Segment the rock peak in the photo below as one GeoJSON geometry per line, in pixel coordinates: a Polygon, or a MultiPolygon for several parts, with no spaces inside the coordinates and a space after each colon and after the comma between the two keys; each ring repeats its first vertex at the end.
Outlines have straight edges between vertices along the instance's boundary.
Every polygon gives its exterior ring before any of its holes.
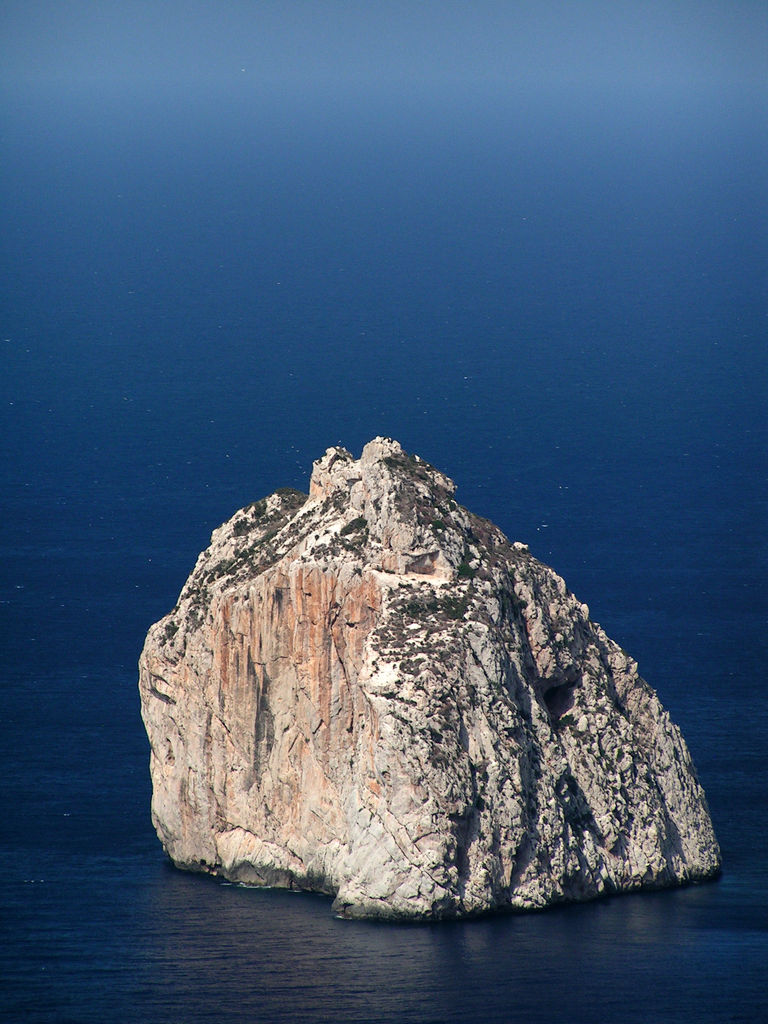
{"type": "Polygon", "coordinates": [[[315,889],[333,894],[335,911],[345,916],[442,918],[500,909],[525,909],[632,889],[695,881],[717,873],[721,859],[704,798],[684,741],[630,657],[607,637],[557,575],[491,524],[456,504],[451,479],[389,438],[374,438],[357,459],[343,447],[331,447],[313,466],[309,497],[287,488],[243,508],[213,533],[169,615],[150,629],[139,665],[142,712],[152,748],[153,820],[165,850],[177,865],[245,883],[315,889]]]}
{"type": "Polygon", "coordinates": [[[365,445],[359,460],[355,460],[353,455],[345,448],[338,446],[328,448],[323,456],[314,462],[310,483],[310,498],[326,497],[338,488],[349,489],[355,484],[364,481],[367,486],[372,480],[386,475],[391,486],[393,476],[404,475],[410,478],[418,478],[426,486],[435,486],[454,493],[455,485],[443,474],[417,456],[407,454],[399,443],[391,438],[377,437],[365,445]]]}
{"type": "Polygon", "coordinates": [[[323,456],[314,462],[310,482],[310,498],[326,497],[337,487],[346,485],[347,476],[345,472],[355,462],[352,454],[344,448],[335,446],[328,448],[323,456]]]}

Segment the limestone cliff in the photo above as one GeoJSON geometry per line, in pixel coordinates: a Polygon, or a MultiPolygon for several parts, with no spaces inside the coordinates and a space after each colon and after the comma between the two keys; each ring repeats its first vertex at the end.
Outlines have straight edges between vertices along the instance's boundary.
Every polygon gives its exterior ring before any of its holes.
{"type": "Polygon", "coordinates": [[[558,576],[493,525],[456,504],[450,479],[391,440],[378,438],[366,446],[359,461],[342,448],[330,449],[314,466],[309,497],[286,489],[245,508],[213,533],[171,613],[150,629],[140,661],[141,709],[151,745],[152,814],[163,847],[178,866],[250,884],[298,887],[332,893],[336,912],[346,916],[438,918],[474,914],[498,908],[532,908],[619,891],[677,884],[717,874],[721,858],[705,801],[684,741],[630,657],[608,638],[558,576]]]}

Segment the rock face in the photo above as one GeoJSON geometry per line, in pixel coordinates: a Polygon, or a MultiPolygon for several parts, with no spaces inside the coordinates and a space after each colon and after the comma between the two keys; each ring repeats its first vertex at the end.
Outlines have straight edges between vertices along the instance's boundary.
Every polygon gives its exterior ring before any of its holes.
{"type": "Polygon", "coordinates": [[[536,908],[615,892],[701,880],[718,872],[721,854],[685,742],[630,657],[608,638],[556,574],[489,523],[456,504],[451,480],[391,440],[376,438],[357,459],[341,448],[330,449],[314,466],[309,497],[286,489],[243,509],[212,534],[172,612],[150,629],[140,661],[141,710],[151,744],[152,818],[164,848],[178,866],[241,882],[318,890],[334,895],[334,911],[348,917],[447,918],[503,908],[536,908]]]}

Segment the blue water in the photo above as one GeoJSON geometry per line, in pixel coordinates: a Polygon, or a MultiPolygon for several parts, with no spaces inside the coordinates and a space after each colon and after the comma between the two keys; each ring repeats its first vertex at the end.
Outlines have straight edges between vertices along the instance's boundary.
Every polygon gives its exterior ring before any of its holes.
{"type": "Polygon", "coordinates": [[[33,1022],[378,1021],[409,1022],[756,1021],[768,1015],[768,824],[768,690],[765,686],[768,540],[766,498],[768,153],[762,96],[713,88],[674,94],[495,93],[370,95],[364,103],[342,92],[168,95],[10,91],[3,106],[1,311],[3,707],[0,780],[1,1019],[33,1022]],[[176,872],[165,862],[149,820],[148,750],[139,715],[135,665],[148,624],[169,610],[210,531],[240,506],[281,486],[306,487],[312,460],[338,442],[356,452],[376,433],[393,436],[456,479],[461,500],[556,568],[612,636],[634,655],[687,737],[709,800],[726,867],[716,884],[547,912],[431,927],[395,927],[335,921],[326,898],[238,889],[176,872]]]}

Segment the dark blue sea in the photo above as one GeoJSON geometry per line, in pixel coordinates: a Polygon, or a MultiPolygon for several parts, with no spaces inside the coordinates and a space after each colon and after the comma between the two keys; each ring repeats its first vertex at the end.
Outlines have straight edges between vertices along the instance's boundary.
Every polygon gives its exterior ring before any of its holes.
{"type": "Polygon", "coordinates": [[[328,78],[310,92],[276,81],[251,87],[233,82],[168,88],[29,84],[6,87],[2,107],[1,477],[0,1019],[33,1024],[260,1022],[670,1023],[768,1020],[768,511],[766,507],[768,375],[768,151],[764,87],[663,87],[546,89],[494,80],[359,91],[328,78]],[[697,887],[462,923],[407,927],[335,921],[326,897],[240,889],[178,872],[167,863],[150,824],[149,752],[139,713],[136,663],[148,625],[169,610],[210,531],[242,505],[285,485],[306,489],[312,461],[335,443],[355,452],[376,434],[391,435],[457,480],[458,499],[555,567],[613,638],[634,655],[689,742],[725,857],[721,880],[697,887]]]}

